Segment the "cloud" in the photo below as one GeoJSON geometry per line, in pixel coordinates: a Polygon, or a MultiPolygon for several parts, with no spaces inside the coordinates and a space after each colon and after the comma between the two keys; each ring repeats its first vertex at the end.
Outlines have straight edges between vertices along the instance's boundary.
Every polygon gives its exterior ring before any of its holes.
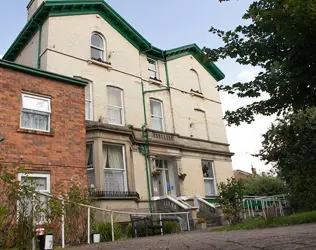
{"type": "MultiPolygon", "coordinates": [[[[250,155],[256,153],[257,153],[261,147],[261,143],[263,139],[262,136],[267,130],[271,124],[275,120],[275,116],[265,117],[266,116],[256,115],[255,120],[252,124],[243,124],[239,126],[235,126],[227,127],[228,140],[230,144],[230,150],[236,154],[233,157],[233,169],[239,169],[250,172],[252,164],[256,168],[258,172],[265,171],[269,170],[272,166],[266,165],[257,158],[250,155]]],[[[223,110],[235,110],[240,107],[251,103],[256,100],[256,101],[261,100],[268,98],[268,94],[264,94],[259,98],[239,98],[235,95],[230,95],[226,93],[221,92],[221,97],[223,110]]],[[[235,81],[247,82],[253,80],[256,75],[258,74],[259,70],[254,68],[255,69],[247,69],[243,70],[236,76],[235,81]]]]}
{"type": "Polygon", "coordinates": [[[254,68],[252,69],[245,69],[240,72],[237,76],[237,80],[243,82],[247,82],[253,80],[258,73],[259,73],[259,69],[254,68]]]}

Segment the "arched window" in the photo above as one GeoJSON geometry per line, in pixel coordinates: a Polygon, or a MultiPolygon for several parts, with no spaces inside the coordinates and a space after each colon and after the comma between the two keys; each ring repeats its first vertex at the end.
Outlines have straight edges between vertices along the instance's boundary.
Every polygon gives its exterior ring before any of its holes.
{"type": "Polygon", "coordinates": [[[190,69],[190,73],[191,75],[190,80],[191,78],[193,82],[192,83],[193,88],[196,88],[193,90],[199,90],[197,91],[202,92],[200,81],[198,73],[193,69],[190,69]]]}
{"type": "Polygon", "coordinates": [[[105,61],[105,44],[104,40],[102,36],[96,33],[92,33],[91,38],[91,58],[97,60],[105,61]]]}

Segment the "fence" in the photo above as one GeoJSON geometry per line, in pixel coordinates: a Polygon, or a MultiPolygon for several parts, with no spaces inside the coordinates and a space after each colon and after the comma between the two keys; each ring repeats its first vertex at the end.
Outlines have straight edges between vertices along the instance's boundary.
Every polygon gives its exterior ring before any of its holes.
{"type": "MultiPolygon", "coordinates": [[[[44,193],[38,192],[37,194],[42,197],[46,197],[47,200],[52,199],[61,202],[62,208],[61,218],[59,227],[57,225],[61,240],[61,247],[65,249],[66,243],[66,238],[70,236],[66,234],[65,227],[69,229],[72,225],[75,230],[80,228],[80,230],[86,230],[85,235],[87,244],[90,244],[92,222],[94,222],[96,218],[101,221],[109,221],[110,229],[111,233],[110,238],[111,241],[115,241],[116,237],[115,233],[116,227],[117,222],[124,223],[130,223],[130,215],[143,216],[148,216],[159,218],[161,224],[162,219],[168,220],[172,216],[177,217],[179,220],[185,218],[186,220],[186,229],[190,232],[190,212],[183,212],[161,213],[136,212],[116,211],[80,203],[75,204],[65,199],[57,197],[44,193]],[[77,205],[82,209],[86,209],[86,215],[76,219],[77,221],[72,220],[70,227],[65,223],[69,223],[66,212],[65,212],[65,203],[77,205]],[[86,229],[82,224],[78,224],[78,220],[86,220],[86,229]]],[[[43,214],[37,222],[38,226],[48,221],[43,214]]],[[[33,240],[33,249],[35,249],[35,240],[33,240]]],[[[161,235],[163,232],[161,229],[161,235]]]]}
{"type": "Polygon", "coordinates": [[[268,217],[268,213],[273,213],[273,217],[280,216],[284,216],[285,214],[284,210],[285,208],[289,208],[289,203],[287,199],[287,195],[278,195],[274,196],[252,196],[244,197],[243,201],[244,213],[244,217],[246,218],[250,217],[254,217],[257,215],[261,215],[261,213],[263,217],[268,217]]]}

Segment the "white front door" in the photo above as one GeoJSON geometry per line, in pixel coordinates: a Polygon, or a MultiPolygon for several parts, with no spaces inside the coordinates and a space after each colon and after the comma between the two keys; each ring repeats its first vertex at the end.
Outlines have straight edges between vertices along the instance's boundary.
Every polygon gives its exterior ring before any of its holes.
{"type": "Polygon", "coordinates": [[[175,178],[173,168],[171,164],[168,165],[168,161],[164,160],[156,159],[155,161],[156,169],[160,171],[161,173],[158,177],[157,179],[158,185],[159,196],[174,195],[176,196],[176,191],[175,178]]]}

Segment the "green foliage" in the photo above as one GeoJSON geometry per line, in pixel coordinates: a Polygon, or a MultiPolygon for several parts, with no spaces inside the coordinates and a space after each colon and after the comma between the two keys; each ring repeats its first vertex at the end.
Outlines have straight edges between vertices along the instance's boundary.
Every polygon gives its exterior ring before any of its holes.
{"type": "Polygon", "coordinates": [[[281,194],[286,194],[288,193],[287,189],[283,180],[277,177],[266,175],[256,175],[243,180],[242,180],[244,187],[244,195],[249,196],[269,196],[281,194]]]}
{"type": "Polygon", "coordinates": [[[128,238],[132,238],[133,236],[133,229],[132,224],[129,223],[126,228],[126,237],[128,238]]]}
{"type": "Polygon", "coordinates": [[[234,124],[238,125],[242,122],[252,123],[255,114],[269,115],[274,114],[283,115],[293,110],[297,110],[316,105],[316,85],[314,84],[316,76],[316,56],[314,52],[316,45],[316,0],[256,0],[249,7],[242,19],[247,20],[247,25],[239,25],[233,30],[225,32],[212,27],[209,31],[220,37],[224,43],[222,47],[215,49],[204,48],[210,61],[215,61],[220,58],[232,58],[242,65],[256,66],[262,70],[254,80],[244,83],[238,82],[230,86],[219,85],[218,89],[242,98],[257,98],[264,94],[269,98],[262,100],[256,101],[246,106],[241,107],[234,111],[226,111],[225,117],[229,124],[234,124]]]}
{"type": "MultiPolygon", "coordinates": [[[[100,222],[96,224],[96,232],[100,233],[100,238],[101,242],[113,241],[112,240],[112,230],[111,223],[107,222],[100,222]]],[[[120,224],[118,223],[114,223],[114,235],[116,241],[122,237],[122,229],[120,224]]]]}
{"type": "Polygon", "coordinates": [[[164,235],[165,234],[171,234],[180,232],[180,228],[178,223],[174,221],[164,221],[163,228],[164,235]]]}
{"type": "Polygon", "coordinates": [[[291,204],[294,208],[305,210],[316,210],[316,166],[316,108],[308,108],[304,111],[301,111],[285,116],[284,119],[279,119],[276,124],[272,125],[264,136],[263,147],[258,156],[263,160],[274,164],[279,176],[284,179],[289,189],[291,204]]]}
{"type": "Polygon", "coordinates": [[[223,231],[242,230],[246,230],[262,228],[276,227],[285,226],[295,225],[299,224],[312,223],[316,222],[316,211],[312,211],[310,212],[303,213],[299,213],[292,215],[283,217],[279,217],[268,220],[257,219],[253,219],[242,221],[244,222],[240,224],[227,227],[217,228],[212,231],[223,231]]]}
{"type": "Polygon", "coordinates": [[[18,173],[24,173],[23,169],[19,167],[19,161],[17,164],[13,164],[7,167],[0,166],[0,190],[1,194],[0,199],[0,244],[4,247],[11,247],[13,246],[19,249],[31,248],[32,237],[35,237],[36,233],[34,225],[34,221],[38,220],[44,211],[43,206],[39,196],[35,192],[35,184],[32,179],[27,176],[20,181],[17,180],[18,173]]]}
{"type": "Polygon", "coordinates": [[[244,193],[244,188],[242,182],[239,181],[234,178],[230,178],[232,179],[227,179],[227,183],[222,182],[218,185],[218,189],[220,198],[219,197],[218,202],[227,218],[230,222],[231,224],[235,224],[240,222],[242,220],[241,215],[243,208],[242,200],[244,193]]]}

